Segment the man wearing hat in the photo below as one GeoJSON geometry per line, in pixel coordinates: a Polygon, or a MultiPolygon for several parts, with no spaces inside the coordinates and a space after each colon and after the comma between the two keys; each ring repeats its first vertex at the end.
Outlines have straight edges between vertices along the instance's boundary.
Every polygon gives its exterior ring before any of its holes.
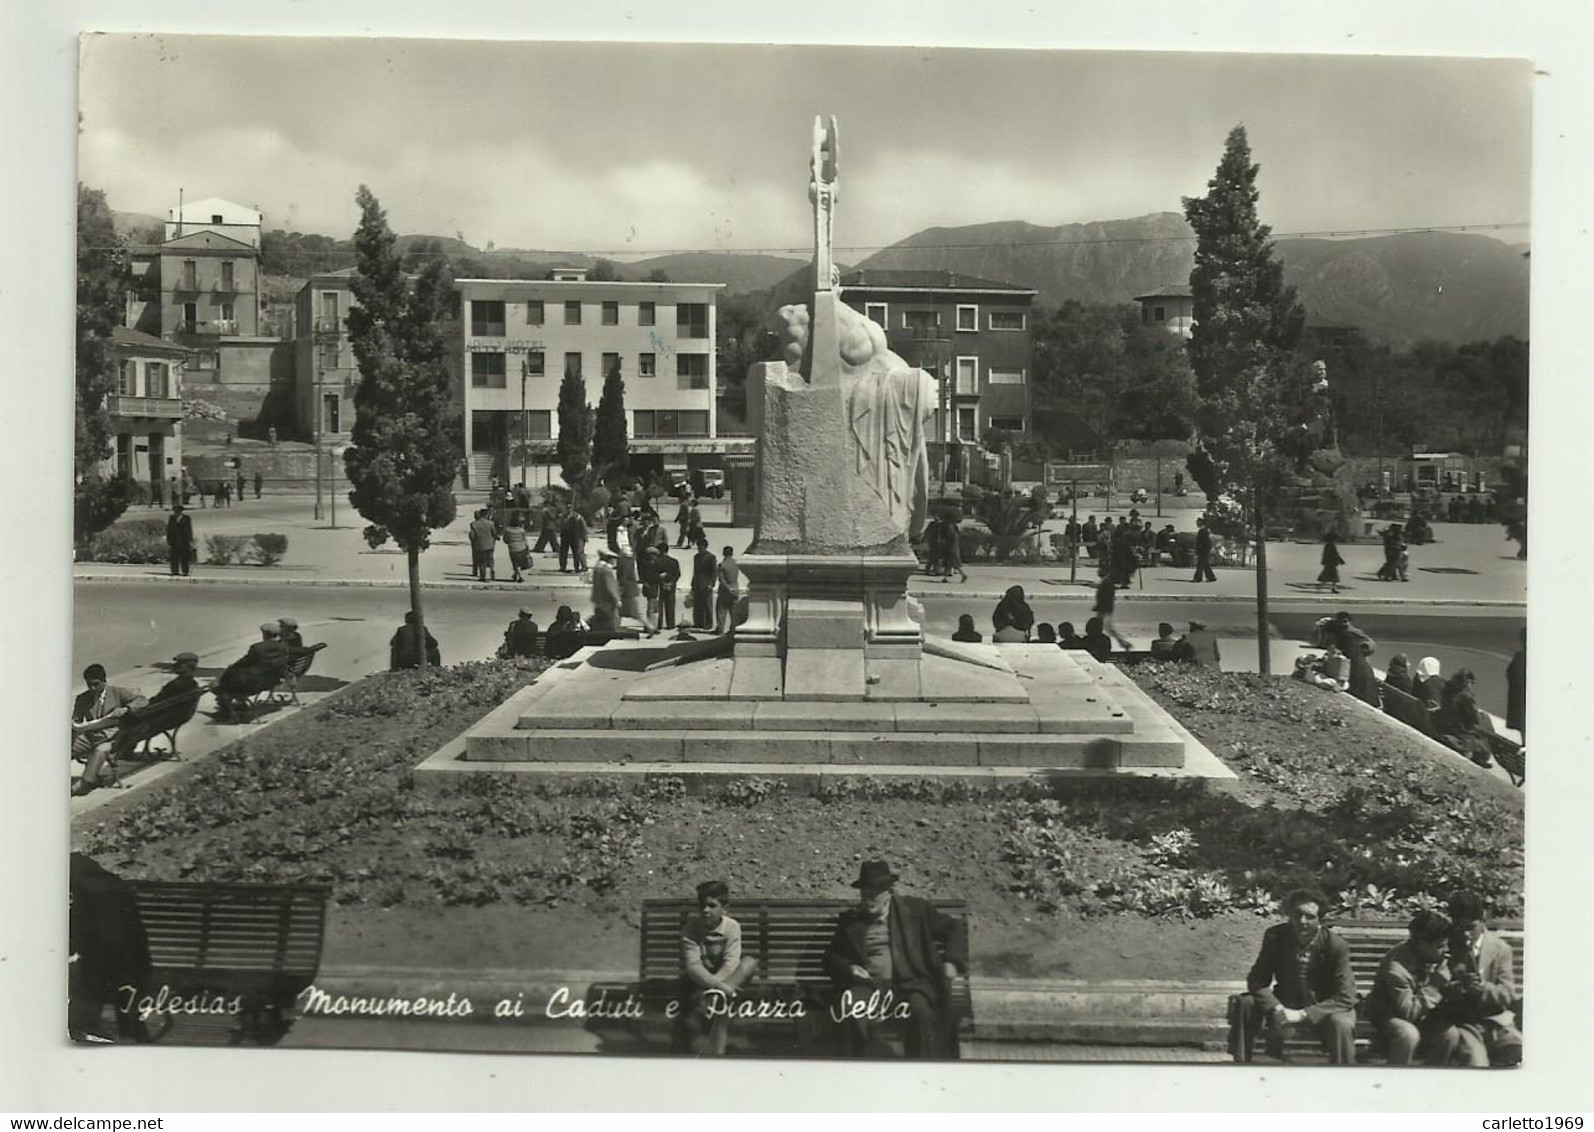
{"type": "Polygon", "coordinates": [[[140,742],[174,728],[191,718],[204,691],[195,678],[199,657],[191,651],[177,653],[172,660],[174,676],[149,699],[147,707],[136,712],[119,728],[111,748],[112,760],[128,757],[140,742]]]}
{"type": "Polygon", "coordinates": [[[872,1026],[880,1021],[896,1021],[901,1028],[907,1057],[944,1057],[953,1055],[949,1029],[950,981],[967,970],[967,927],[963,921],[947,916],[923,898],[896,894],[892,889],[898,878],[884,860],[865,860],[853,886],[859,890],[859,905],[843,913],[826,951],[826,965],[840,997],[832,1012],[840,1017],[844,1051],[850,1056],[865,1056],[872,1026]]]}
{"type": "Polygon", "coordinates": [[[1218,656],[1216,639],[1202,621],[1192,619],[1189,623],[1189,632],[1182,636],[1174,645],[1173,654],[1174,659],[1194,663],[1198,665],[1216,667],[1218,663],[1218,656]]]}
{"type": "Polygon", "coordinates": [[[100,785],[104,764],[110,752],[104,745],[110,737],[109,732],[129,712],[144,706],[148,702],[139,693],[108,684],[105,668],[98,664],[90,664],[83,673],[86,689],[75,698],[72,715],[72,757],[85,760],[85,770],[73,794],[84,794],[100,785]]]}
{"type": "Polygon", "coordinates": [[[517,619],[511,622],[505,631],[503,653],[504,657],[533,657],[538,654],[536,649],[539,631],[530,609],[521,608],[517,619]]]}
{"type": "Polygon", "coordinates": [[[171,576],[189,576],[195,555],[195,537],[190,516],[186,514],[183,503],[174,499],[166,527],[166,536],[171,576]]]}
{"type": "Polygon", "coordinates": [[[415,611],[411,609],[405,613],[404,623],[390,640],[390,669],[395,670],[422,667],[423,663],[432,667],[441,667],[439,644],[431,633],[418,624],[415,611]]]}
{"type": "Polygon", "coordinates": [[[218,700],[230,714],[238,702],[275,685],[281,678],[289,659],[289,648],[282,642],[279,622],[268,622],[260,626],[261,640],[251,645],[244,656],[224,670],[215,689],[218,700]]]}
{"type": "Polygon", "coordinates": [[[593,613],[588,625],[593,631],[610,632],[618,630],[621,600],[621,593],[616,567],[618,557],[615,552],[605,547],[598,549],[598,561],[594,567],[591,594],[593,613]]]}
{"type": "Polygon", "coordinates": [[[290,616],[278,619],[279,638],[290,651],[298,650],[305,648],[303,642],[296,619],[290,616]]]}

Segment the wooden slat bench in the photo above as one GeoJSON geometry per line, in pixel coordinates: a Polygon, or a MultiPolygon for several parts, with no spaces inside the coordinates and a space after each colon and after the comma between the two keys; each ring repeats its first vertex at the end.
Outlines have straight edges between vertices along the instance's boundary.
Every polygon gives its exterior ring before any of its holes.
{"type": "Polygon", "coordinates": [[[154,1010],[147,1024],[153,1041],[169,1035],[189,1045],[212,1042],[275,1044],[288,1031],[296,998],[314,981],[324,942],[329,885],[273,885],[129,881],[148,939],[152,968],[142,993],[154,1010]],[[174,995],[191,1003],[197,994],[204,1004],[221,999],[228,1007],[194,1014],[168,1008],[174,995]],[[165,988],[167,1010],[159,996],[165,988]]]}
{"type": "MultiPolygon", "coordinates": [[[[1387,953],[1409,937],[1405,922],[1387,921],[1356,921],[1332,924],[1335,932],[1347,943],[1358,997],[1358,1011],[1361,1002],[1372,990],[1380,963],[1387,953]]],[[[1513,971],[1519,1011],[1524,992],[1524,932],[1520,922],[1491,923],[1491,929],[1511,945],[1514,955],[1513,971]]],[[[1311,1034],[1299,1027],[1290,1027],[1284,1045],[1285,1061],[1324,1063],[1326,1056],[1311,1034]]],[[[1372,1059],[1370,1051],[1375,1028],[1364,1019],[1358,1017],[1355,1034],[1359,1061],[1372,1059]]],[[[1255,1056],[1264,1058],[1263,1043],[1258,1039],[1255,1056]]]]}
{"type": "Polygon", "coordinates": [[[119,731],[124,736],[131,736],[134,753],[142,747],[145,758],[168,757],[175,760],[180,758],[177,740],[179,729],[193,718],[206,691],[202,687],[191,693],[156,702],[124,719],[119,731]],[[154,740],[164,737],[169,750],[158,753],[153,746],[154,740]]]}
{"type": "MultiPolygon", "coordinates": [[[[842,913],[856,904],[837,900],[743,900],[732,905],[729,913],[741,924],[743,955],[757,958],[760,972],[741,994],[752,1001],[803,1002],[807,1025],[797,1024],[795,1044],[801,1052],[835,1037],[829,1011],[834,989],[823,957],[842,913]]],[[[662,1009],[662,1004],[677,997],[680,989],[682,929],[688,918],[698,911],[694,900],[647,900],[642,909],[639,995],[646,1008],[662,1009]]],[[[950,1031],[957,1036],[956,1047],[972,1039],[973,1015],[969,980],[966,974],[953,981],[950,1031]]],[[[968,922],[967,904],[962,901],[936,900],[931,903],[944,914],[968,922]]],[[[732,1040],[744,1027],[758,1024],[740,1020],[732,1022],[732,1040]]],[[[790,1020],[778,1024],[793,1027],[790,1020]]]]}

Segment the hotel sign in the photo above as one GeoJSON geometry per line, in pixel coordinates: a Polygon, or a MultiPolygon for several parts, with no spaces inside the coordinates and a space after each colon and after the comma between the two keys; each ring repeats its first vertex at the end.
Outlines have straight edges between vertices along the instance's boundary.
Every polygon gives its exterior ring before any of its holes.
{"type": "Polygon", "coordinates": [[[544,346],[541,340],[500,339],[474,339],[466,343],[466,352],[521,354],[542,351],[544,346]]]}

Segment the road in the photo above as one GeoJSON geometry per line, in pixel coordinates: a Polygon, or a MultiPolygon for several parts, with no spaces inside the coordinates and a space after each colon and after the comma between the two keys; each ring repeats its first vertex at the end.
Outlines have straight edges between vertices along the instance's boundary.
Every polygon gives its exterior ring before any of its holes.
{"type": "MultiPolygon", "coordinates": [[[[193,650],[205,657],[204,670],[220,667],[258,637],[258,624],[287,614],[298,618],[307,641],[327,640],[329,649],[317,661],[315,671],[350,679],[387,667],[387,643],[407,608],[407,591],[402,588],[229,584],[193,586],[153,580],[117,582],[78,581],[75,585],[74,672],[96,661],[114,675],[165,661],[178,651],[193,650]]],[[[1505,710],[1504,669],[1524,620],[1521,611],[1431,607],[1418,612],[1392,604],[1358,607],[1355,620],[1379,642],[1378,661],[1404,651],[1415,661],[1426,654],[1438,657],[1447,673],[1463,663],[1477,673],[1480,704],[1498,714],[1505,710]]],[[[445,662],[490,656],[498,646],[505,626],[523,604],[533,611],[540,625],[548,624],[558,604],[571,601],[578,593],[528,587],[526,591],[425,590],[427,624],[439,641],[445,662]]],[[[1150,638],[1160,620],[1180,627],[1196,616],[1221,636],[1255,636],[1255,607],[1245,599],[1192,604],[1168,597],[1137,598],[1132,590],[1120,596],[1116,622],[1134,640],[1150,638]]],[[[1088,587],[1032,587],[1031,604],[1042,622],[1071,621],[1080,631],[1091,613],[1088,587]]],[[[960,613],[971,613],[982,633],[989,633],[990,599],[961,599],[953,582],[944,593],[924,598],[929,631],[950,636],[960,613]]],[[[1270,619],[1275,636],[1306,640],[1312,623],[1327,610],[1283,598],[1270,619]]]]}

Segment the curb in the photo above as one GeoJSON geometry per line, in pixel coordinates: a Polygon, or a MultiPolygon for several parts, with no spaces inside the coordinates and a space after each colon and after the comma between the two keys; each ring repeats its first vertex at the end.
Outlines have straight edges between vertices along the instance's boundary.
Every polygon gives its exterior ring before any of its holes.
{"type": "MultiPolygon", "coordinates": [[[[133,575],[74,569],[74,581],[97,582],[137,582],[156,581],[194,585],[282,585],[354,588],[408,588],[407,580],[315,578],[294,577],[281,580],[265,577],[193,576],[177,578],[162,574],[133,575]]],[[[1315,605],[1335,608],[1368,605],[1382,606],[1493,609],[1515,611],[1526,610],[1526,600],[1453,598],[1390,598],[1323,594],[1277,595],[1270,598],[1270,606],[1315,605]]],[[[563,589],[585,591],[590,583],[573,579],[539,578],[530,583],[445,581],[422,581],[422,589],[523,593],[539,589],[563,589]]],[[[1120,595],[1120,601],[1171,601],[1183,604],[1215,604],[1254,601],[1254,595],[1151,593],[1140,592],[1137,596],[1120,595]]],[[[917,598],[955,597],[983,601],[998,601],[1006,591],[910,586],[908,593],[917,598]]],[[[1065,600],[1072,595],[1082,600],[1089,596],[1084,587],[1076,586],[1077,595],[1066,589],[1054,592],[1037,590],[1028,594],[1033,601],[1065,600]]]]}

